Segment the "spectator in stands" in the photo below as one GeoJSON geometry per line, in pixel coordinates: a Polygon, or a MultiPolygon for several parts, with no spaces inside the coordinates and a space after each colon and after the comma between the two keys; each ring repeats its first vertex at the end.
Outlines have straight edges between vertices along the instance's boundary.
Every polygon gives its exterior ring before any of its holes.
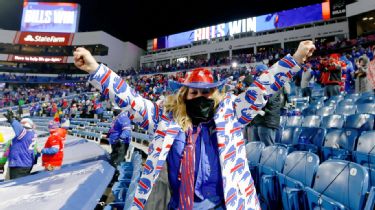
{"type": "Polygon", "coordinates": [[[302,97],[309,97],[309,101],[311,101],[312,89],[310,86],[310,82],[315,76],[316,78],[315,73],[313,69],[312,71],[311,64],[307,64],[302,67],[301,85],[302,97]]]}
{"type": "Polygon", "coordinates": [[[38,148],[38,152],[42,154],[42,164],[45,169],[45,170],[50,171],[55,170],[61,168],[62,163],[63,159],[63,149],[67,131],[63,128],[60,128],[59,118],[55,118],[55,119],[49,122],[48,127],[50,134],[44,146],[44,148],[38,148]]]}
{"type": "Polygon", "coordinates": [[[358,93],[362,93],[370,90],[368,83],[367,74],[369,63],[369,59],[366,55],[362,55],[358,60],[356,63],[357,69],[354,73],[355,83],[355,92],[358,93]]]}
{"type": "Polygon", "coordinates": [[[121,109],[115,109],[114,112],[114,116],[116,117],[113,121],[112,125],[108,133],[109,142],[111,146],[112,151],[111,154],[111,161],[114,166],[120,165],[119,164],[123,161],[124,161],[126,153],[129,147],[131,136],[131,123],[127,112],[122,112],[121,114],[121,109]]]}
{"type": "Polygon", "coordinates": [[[201,68],[195,69],[189,73],[183,83],[174,82],[170,87],[178,90],[176,94],[167,97],[164,107],[160,107],[136,94],[133,89],[115,73],[104,65],[99,65],[89,51],[83,48],[77,48],[74,54],[74,62],[77,67],[90,73],[90,83],[104,94],[110,97],[121,107],[128,111],[133,122],[155,135],[149,147],[149,154],[135,195],[133,207],[143,209],[154,184],[166,160],[172,195],[169,205],[169,209],[187,209],[200,208],[204,209],[219,208],[236,209],[242,207],[246,209],[260,209],[259,203],[256,192],[246,160],[246,153],[241,129],[255,117],[266,103],[266,99],[273,94],[300,69],[298,63],[302,63],[311,55],[315,48],[311,41],[303,41],[293,56],[288,55],[279,61],[267,74],[263,74],[242,94],[237,97],[230,94],[225,96],[218,90],[225,82],[214,82],[212,74],[209,70],[201,68]]]}
{"type": "MultiPolygon", "coordinates": [[[[8,150],[4,154],[9,162],[9,171],[10,179],[18,178],[29,175],[33,166],[36,161],[37,152],[36,141],[36,134],[34,131],[35,125],[31,119],[27,118],[23,118],[21,121],[17,120],[12,111],[8,111],[4,116],[6,117],[7,121],[11,124],[15,134],[15,137],[11,141],[8,150]]],[[[0,168],[4,168],[4,163],[0,164],[0,168]]]]}
{"type": "Polygon", "coordinates": [[[321,81],[324,86],[324,94],[329,98],[333,96],[341,94],[340,93],[340,86],[342,74],[342,70],[340,62],[338,61],[338,57],[335,55],[331,55],[330,59],[321,60],[321,70],[320,68],[321,74],[321,81]]]}
{"type": "Polygon", "coordinates": [[[280,121],[281,101],[280,94],[282,89],[276,93],[268,100],[266,105],[261,109],[265,112],[258,115],[253,119],[252,124],[253,124],[252,128],[250,141],[259,141],[263,142],[266,146],[270,146],[275,143],[277,130],[278,130],[280,125],[280,121]]]}

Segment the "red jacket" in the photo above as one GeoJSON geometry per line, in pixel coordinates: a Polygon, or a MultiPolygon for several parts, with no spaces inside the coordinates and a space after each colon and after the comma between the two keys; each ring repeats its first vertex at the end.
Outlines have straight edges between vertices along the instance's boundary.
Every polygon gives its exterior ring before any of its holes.
{"type": "Polygon", "coordinates": [[[56,131],[51,134],[47,140],[44,147],[45,148],[57,147],[58,148],[58,152],[54,154],[51,155],[47,154],[43,154],[42,159],[43,164],[41,165],[46,166],[45,167],[49,165],[53,166],[58,167],[62,165],[64,143],[66,135],[66,130],[62,128],[57,128],[56,131]]]}

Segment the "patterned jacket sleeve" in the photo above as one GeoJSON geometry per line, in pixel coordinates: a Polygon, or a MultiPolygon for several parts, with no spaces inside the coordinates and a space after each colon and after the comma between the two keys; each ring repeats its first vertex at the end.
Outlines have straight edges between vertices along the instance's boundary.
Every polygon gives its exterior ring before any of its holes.
{"type": "Polygon", "coordinates": [[[153,133],[159,120],[161,113],[158,106],[150,101],[145,99],[138,94],[119,76],[105,65],[101,64],[98,68],[94,73],[90,75],[89,82],[103,94],[106,99],[109,98],[113,102],[130,113],[130,117],[129,118],[133,123],[137,124],[148,132],[153,133]]]}
{"type": "Polygon", "coordinates": [[[276,63],[269,69],[261,74],[251,85],[246,91],[242,93],[235,99],[234,103],[236,115],[240,123],[244,125],[250,123],[253,119],[266,104],[269,97],[279,90],[284,86],[285,82],[289,82],[296,73],[300,70],[299,66],[290,54],[281,59],[276,63]]]}

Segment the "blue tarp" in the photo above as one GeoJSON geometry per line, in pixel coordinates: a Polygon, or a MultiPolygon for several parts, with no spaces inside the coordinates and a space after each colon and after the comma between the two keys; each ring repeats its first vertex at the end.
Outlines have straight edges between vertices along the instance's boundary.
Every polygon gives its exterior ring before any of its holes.
{"type": "Polygon", "coordinates": [[[14,180],[0,183],[0,194],[1,200],[0,205],[0,209],[25,210],[47,210],[58,209],[62,210],[89,209],[94,209],[112,178],[114,173],[114,169],[107,161],[97,161],[69,166],[52,172],[43,172],[14,180]]]}
{"type": "MultiPolygon", "coordinates": [[[[74,140],[76,141],[67,140],[65,143],[64,151],[63,166],[77,163],[81,163],[98,160],[109,160],[109,154],[98,144],[94,142],[82,139],[80,140],[74,140]]],[[[42,162],[41,158],[39,158],[38,163],[33,167],[32,172],[41,171],[45,169],[41,166],[42,162]]]]}

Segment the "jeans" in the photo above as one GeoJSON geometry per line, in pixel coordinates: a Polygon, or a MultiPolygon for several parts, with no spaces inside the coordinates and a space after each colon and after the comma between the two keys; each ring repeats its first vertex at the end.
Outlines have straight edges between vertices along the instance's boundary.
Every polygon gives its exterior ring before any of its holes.
{"type": "Polygon", "coordinates": [[[326,85],[324,89],[325,96],[329,97],[328,98],[328,99],[332,97],[333,96],[339,95],[340,93],[340,86],[338,85],[326,85]]]}
{"type": "Polygon", "coordinates": [[[254,125],[251,133],[252,137],[250,141],[260,141],[264,143],[266,147],[274,144],[276,139],[276,133],[277,129],[275,128],[271,128],[260,125],[254,125]]]}

